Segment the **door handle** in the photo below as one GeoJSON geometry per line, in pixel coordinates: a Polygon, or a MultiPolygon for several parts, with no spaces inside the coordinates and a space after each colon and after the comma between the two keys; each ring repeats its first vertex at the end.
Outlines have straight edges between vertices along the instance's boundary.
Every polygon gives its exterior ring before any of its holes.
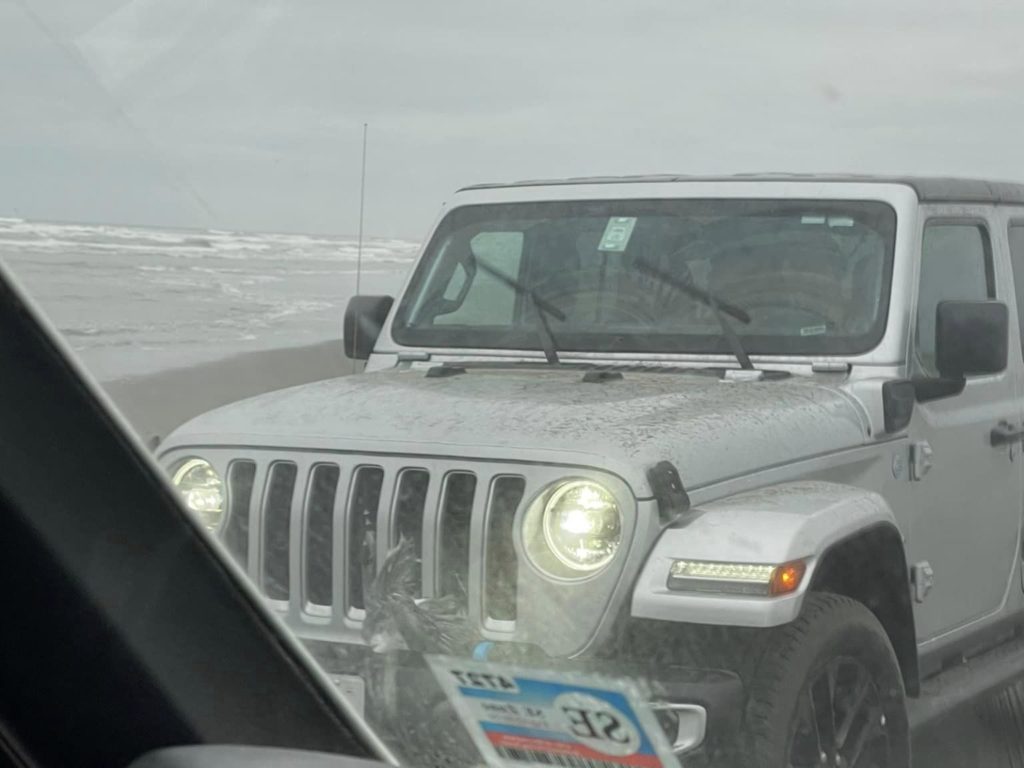
{"type": "Polygon", "coordinates": [[[1015,426],[1004,420],[999,422],[990,432],[990,441],[992,446],[996,447],[1024,441],[1024,427],[1020,426],[1015,426]]]}

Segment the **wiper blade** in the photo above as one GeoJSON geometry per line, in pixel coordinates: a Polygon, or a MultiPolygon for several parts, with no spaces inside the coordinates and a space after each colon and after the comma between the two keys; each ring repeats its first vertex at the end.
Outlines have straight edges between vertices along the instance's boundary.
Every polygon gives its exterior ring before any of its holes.
{"type": "Polygon", "coordinates": [[[662,282],[679,290],[713,309],[717,306],[721,311],[733,317],[744,324],[749,324],[751,320],[750,314],[741,308],[717,298],[709,292],[694,285],[691,281],[683,280],[660,269],[642,259],[636,259],[633,263],[642,271],[662,282]]]}
{"type": "Polygon", "coordinates": [[[710,307],[722,331],[723,335],[729,344],[742,369],[753,370],[754,367],[737,334],[722,313],[728,314],[745,324],[749,324],[751,320],[750,315],[741,308],[720,300],[712,293],[696,286],[690,281],[683,280],[661,270],[642,259],[637,259],[633,262],[639,270],[670,286],[675,288],[694,299],[710,307]]]}
{"type": "Polygon", "coordinates": [[[475,254],[471,254],[474,264],[485,272],[520,294],[529,298],[537,315],[538,323],[537,328],[546,360],[550,365],[557,365],[559,361],[556,343],[547,318],[548,314],[561,321],[566,321],[566,315],[556,306],[539,297],[535,291],[512,277],[480,260],[475,254]]]}

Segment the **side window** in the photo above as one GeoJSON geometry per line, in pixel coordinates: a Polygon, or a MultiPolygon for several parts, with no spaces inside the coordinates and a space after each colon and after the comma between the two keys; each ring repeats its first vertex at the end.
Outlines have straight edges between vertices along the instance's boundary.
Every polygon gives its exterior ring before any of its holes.
{"type": "MultiPolygon", "coordinates": [[[[463,301],[454,311],[436,317],[434,323],[438,325],[466,324],[479,325],[508,325],[513,323],[516,306],[516,296],[515,291],[490,274],[478,269],[463,301]]],[[[523,234],[519,232],[483,232],[472,238],[471,247],[476,258],[514,278],[518,277],[523,245],[523,234]]],[[[445,298],[453,299],[460,293],[466,274],[456,269],[445,291],[445,298]]]]}
{"type": "Polygon", "coordinates": [[[935,331],[936,311],[940,301],[953,299],[985,299],[994,296],[990,246],[986,230],[976,224],[951,224],[937,223],[927,225],[924,231],[922,247],[920,281],[915,332],[915,366],[917,375],[936,376],[935,361],[935,331]]]}
{"type": "Polygon", "coordinates": [[[1009,238],[1010,252],[1015,290],[1016,302],[1022,347],[1024,350],[1024,224],[1012,224],[1009,229],[1009,238]]]}

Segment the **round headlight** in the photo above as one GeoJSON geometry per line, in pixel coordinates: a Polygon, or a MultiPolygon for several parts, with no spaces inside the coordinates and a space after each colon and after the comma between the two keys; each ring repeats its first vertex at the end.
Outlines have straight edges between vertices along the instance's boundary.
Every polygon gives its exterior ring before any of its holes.
{"type": "Polygon", "coordinates": [[[619,508],[612,493],[596,482],[585,480],[573,480],[558,486],[548,498],[544,507],[542,527],[544,540],[551,552],[560,563],[574,571],[590,572],[603,568],[614,556],[622,539],[622,522],[619,508]]]}
{"type": "Polygon", "coordinates": [[[201,458],[193,457],[183,461],[174,472],[172,476],[172,483],[181,493],[188,508],[196,514],[207,529],[214,531],[218,529],[224,517],[224,488],[222,480],[210,463],[201,458]]]}

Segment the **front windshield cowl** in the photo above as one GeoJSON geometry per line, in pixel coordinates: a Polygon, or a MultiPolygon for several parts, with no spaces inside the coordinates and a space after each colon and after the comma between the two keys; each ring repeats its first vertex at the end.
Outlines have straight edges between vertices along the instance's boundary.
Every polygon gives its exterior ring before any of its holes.
{"type": "MultiPolygon", "coordinates": [[[[560,369],[633,371],[642,372],[690,372],[697,371],[714,372],[719,375],[728,370],[742,370],[733,355],[670,355],[659,353],[601,354],[572,352],[560,353],[556,366],[547,362],[542,353],[523,350],[516,354],[495,354],[493,350],[447,348],[425,352],[417,351],[379,352],[375,367],[366,370],[384,371],[396,367],[426,371],[432,368],[447,366],[468,369],[511,369],[528,367],[560,369]]],[[[766,372],[779,371],[787,374],[809,376],[813,374],[849,374],[854,365],[848,359],[792,356],[759,356],[751,359],[755,368],[766,372]]]]}
{"type": "Polygon", "coordinates": [[[392,338],[400,345],[425,349],[542,350],[531,293],[566,317],[546,317],[562,358],[574,353],[720,355],[799,357],[856,356],[873,348],[883,338],[888,311],[897,215],[889,204],[874,201],[698,199],[609,200],[573,202],[558,201],[470,205],[455,208],[442,221],[430,241],[393,319],[392,338]],[[493,275],[496,270],[524,288],[518,290],[493,275]],[[725,333],[716,313],[724,314],[734,333],[725,333]]]}

